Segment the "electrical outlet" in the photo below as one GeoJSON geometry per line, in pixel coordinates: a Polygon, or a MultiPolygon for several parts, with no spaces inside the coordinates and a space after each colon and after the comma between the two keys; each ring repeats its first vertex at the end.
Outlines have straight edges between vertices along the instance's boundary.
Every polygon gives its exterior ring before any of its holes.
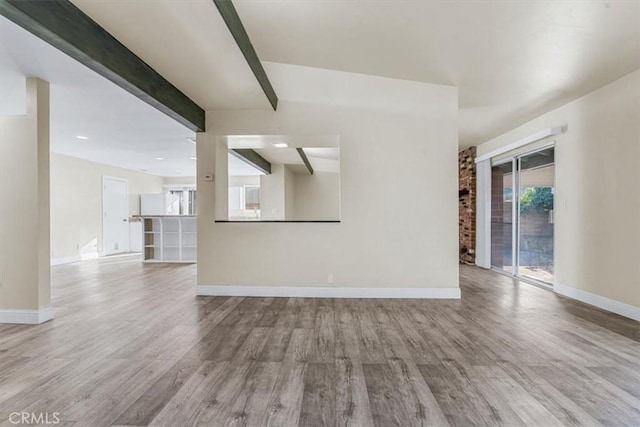
{"type": "Polygon", "coordinates": [[[333,284],[334,282],[334,275],[331,273],[329,273],[327,277],[327,283],[329,284],[333,284]]]}

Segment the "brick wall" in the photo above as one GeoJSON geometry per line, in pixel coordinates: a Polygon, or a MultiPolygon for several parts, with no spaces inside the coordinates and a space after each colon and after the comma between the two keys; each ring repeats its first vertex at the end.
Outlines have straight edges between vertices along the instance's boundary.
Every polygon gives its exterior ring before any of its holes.
{"type": "Polygon", "coordinates": [[[459,165],[459,259],[461,263],[474,264],[476,255],[475,250],[476,228],[476,166],[475,162],[476,152],[476,147],[471,147],[460,152],[458,157],[459,165]]]}

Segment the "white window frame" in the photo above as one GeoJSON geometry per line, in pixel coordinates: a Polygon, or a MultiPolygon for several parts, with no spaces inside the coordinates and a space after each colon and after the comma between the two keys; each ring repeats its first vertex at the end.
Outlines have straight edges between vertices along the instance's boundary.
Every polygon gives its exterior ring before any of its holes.
{"type": "Polygon", "coordinates": [[[260,189],[260,185],[250,184],[246,185],[243,185],[243,190],[241,193],[241,207],[242,205],[244,211],[253,211],[253,209],[247,209],[246,202],[246,194],[247,188],[256,188],[260,189]]]}

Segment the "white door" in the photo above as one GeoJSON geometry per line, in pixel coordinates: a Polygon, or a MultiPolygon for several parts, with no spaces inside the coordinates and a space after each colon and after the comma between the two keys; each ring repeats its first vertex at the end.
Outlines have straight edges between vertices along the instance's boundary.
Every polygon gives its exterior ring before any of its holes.
{"type": "Polygon", "coordinates": [[[124,179],[103,176],[103,249],[104,255],[108,255],[125,252],[129,252],[129,229],[128,182],[124,179]]]}

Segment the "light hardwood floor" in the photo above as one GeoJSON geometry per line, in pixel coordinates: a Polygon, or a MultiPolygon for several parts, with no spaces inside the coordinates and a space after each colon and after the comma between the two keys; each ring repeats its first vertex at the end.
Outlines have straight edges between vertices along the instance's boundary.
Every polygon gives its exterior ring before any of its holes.
{"type": "Polygon", "coordinates": [[[382,426],[445,425],[531,425],[536,426],[577,425],[640,426],[640,324],[479,268],[461,266],[462,300],[400,300],[195,297],[195,265],[143,265],[134,257],[120,257],[53,268],[53,299],[56,320],[38,326],[0,325],[0,426],[9,426],[10,412],[58,413],[63,426],[129,426],[325,425],[382,426]]]}

